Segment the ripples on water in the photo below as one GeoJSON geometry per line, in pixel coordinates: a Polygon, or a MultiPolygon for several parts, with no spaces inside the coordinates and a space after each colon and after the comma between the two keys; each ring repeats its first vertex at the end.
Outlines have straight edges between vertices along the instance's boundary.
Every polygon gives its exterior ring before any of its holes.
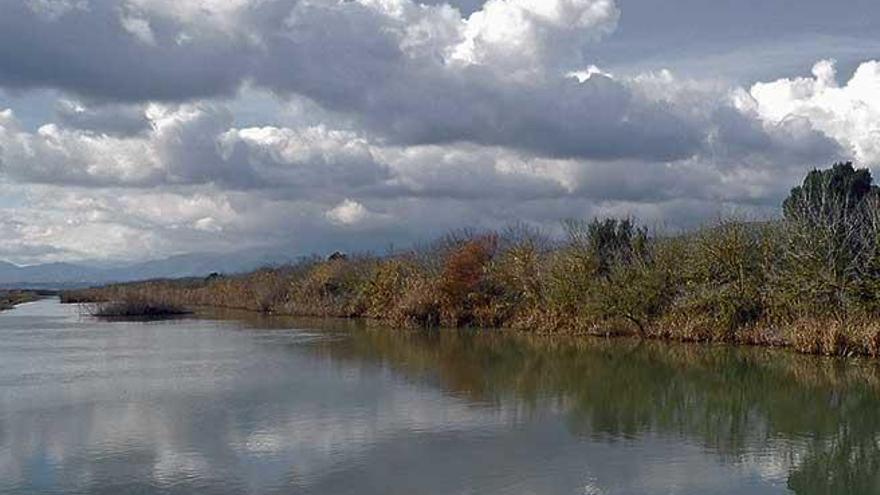
{"type": "Polygon", "coordinates": [[[192,319],[149,323],[102,322],[80,317],[75,308],[46,299],[0,315],[0,494],[102,493],[524,494],[664,494],[880,493],[880,371],[869,361],[844,362],[791,355],[781,351],[645,344],[624,340],[559,341],[463,332],[418,333],[366,328],[356,323],[304,321],[223,315],[218,321],[192,319]]]}

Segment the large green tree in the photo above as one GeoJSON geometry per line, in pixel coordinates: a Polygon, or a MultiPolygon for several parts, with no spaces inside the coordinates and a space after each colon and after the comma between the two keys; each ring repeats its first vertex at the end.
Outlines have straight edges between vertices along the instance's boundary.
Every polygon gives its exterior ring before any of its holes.
{"type": "Polygon", "coordinates": [[[870,171],[866,169],[856,169],[851,162],[835,163],[830,169],[821,170],[817,169],[809,172],[801,185],[792,189],[790,194],[783,204],[783,212],[787,220],[803,222],[824,222],[842,219],[858,213],[866,199],[878,193],[878,187],[874,185],[870,171]]]}

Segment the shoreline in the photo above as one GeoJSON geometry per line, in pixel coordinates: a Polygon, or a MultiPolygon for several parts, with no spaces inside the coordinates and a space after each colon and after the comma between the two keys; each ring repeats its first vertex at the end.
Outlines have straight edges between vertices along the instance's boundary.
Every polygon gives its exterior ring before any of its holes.
{"type": "Polygon", "coordinates": [[[549,334],[633,335],[640,338],[688,342],[721,342],[791,348],[804,354],[880,356],[880,190],[867,170],[856,170],[851,163],[837,163],[830,169],[811,171],[782,204],[782,219],[749,222],[730,218],[672,235],[652,232],[629,217],[563,221],[564,237],[552,237],[530,225],[516,224],[502,230],[454,231],[432,243],[383,255],[334,253],[326,258],[315,256],[287,266],[264,268],[243,274],[144,281],[62,293],[62,301],[120,305],[135,312],[139,306],[178,308],[201,306],[251,309],[266,313],[319,317],[372,318],[394,327],[423,328],[503,328],[549,334]]]}
{"type": "MultiPolygon", "coordinates": [[[[218,316],[222,319],[245,320],[255,317],[262,319],[295,320],[319,327],[332,327],[342,325],[353,325],[361,328],[399,332],[422,331],[491,333],[515,337],[533,337],[545,339],[613,341],[647,343],[694,345],[704,347],[721,346],[781,350],[796,355],[850,359],[867,359],[879,362],[876,354],[856,351],[852,349],[834,353],[822,352],[821,347],[800,347],[781,336],[786,331],[775,327],[753,328],[750,336],[761,335],[760,339],[748,337],[740,340],[730,340],[677,335],[671,330],[662,331],[651,329],[644,336],[634,329],[615,328],[615,330],[603,331],[597,329],[533,330],[508,326],[490,327],[468,326],[451,327],[435,326],[428,327],[398,326],[385,319],[362,316],[319,315],[304,313],[282,312],[269,312],[242,306],[196,305],[184,305],[186,314],[172,313],[158,319],[174,319],[191,317],[211,319],[218,316]]],[[[839,326],[836,322],[821,323],[816,321],[809,326],[839,326]]],[[[91,304],[80,302],[61,302],[61,304],[91,304]]],[[[130,316],[134,321],[138,316],[130,316]]]]}
{"type": "Polygon", "coordinates": [[[36,292],[24,290],[13,290],[5,291],[0,291],[0,312],[13,309],[18,305],[38,300],[41,296],[36,292]]]}

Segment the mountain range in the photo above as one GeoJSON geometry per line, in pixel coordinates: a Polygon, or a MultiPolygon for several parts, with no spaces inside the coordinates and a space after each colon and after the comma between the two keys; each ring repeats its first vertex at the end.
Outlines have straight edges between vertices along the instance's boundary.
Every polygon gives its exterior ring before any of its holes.
{"type": "Polygon", "coordinates": [[[78,264],[68,263],[53,263],[25,266],[0,261],[0,288],[70,288],[121,282],[162,278],[175,278],[205,276],[211,273],[235,274],[251,271],[264,266],[275,266],[296,261],[296,257],[263,252],[241,252],[226,254],[209,254],[204,253],[180,255],[162,259],[110,267],[87,263],[78,264]]]}

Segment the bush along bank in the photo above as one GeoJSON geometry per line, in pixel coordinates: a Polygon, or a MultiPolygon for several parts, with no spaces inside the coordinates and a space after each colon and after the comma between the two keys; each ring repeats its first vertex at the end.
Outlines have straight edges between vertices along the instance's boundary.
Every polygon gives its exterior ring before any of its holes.
{"type": "Polygon", "coordinates": [[[880,192],[868,171],[854,168],[851,163],[839,163],[827,170],[813,170],[782,204],[783,218],[766,222],[723,221],[680,235],[652,235],[630,218],[564,222],[565,239],[552,239],[522,224],[499,232],[457,232],[429,246],[387,256],[333,256],[242,275],[132,283],[64,293],[65,302],[119,301],[127,298],[179,305],[235,308],[290,315],[372,318],[403,327],[503,327],[532,332],[638,336],[645,338],[789,346],[803,353],[880,356],[880,192]]]}

